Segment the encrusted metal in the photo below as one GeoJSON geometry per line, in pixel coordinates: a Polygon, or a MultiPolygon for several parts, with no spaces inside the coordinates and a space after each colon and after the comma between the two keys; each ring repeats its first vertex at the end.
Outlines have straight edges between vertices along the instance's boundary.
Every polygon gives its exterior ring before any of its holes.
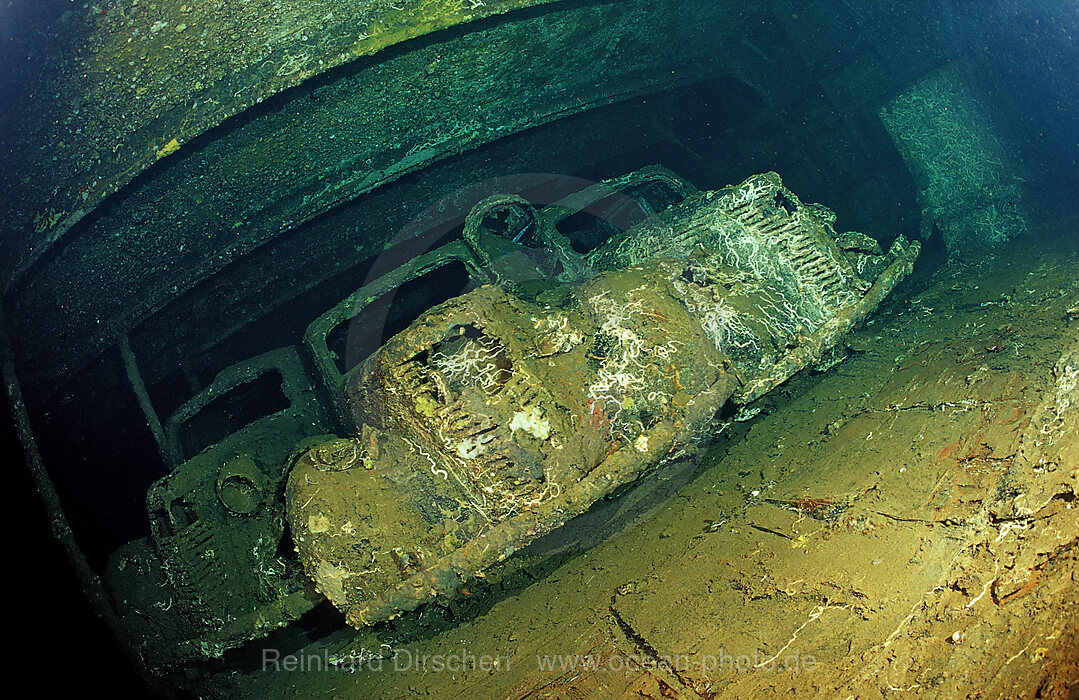
{"type": "Polygon", "coordinates": [[[748,403],[803,368],[817,362],[909,272],[921,246],[900,239],[882,259],[884,269],[876,279],[864,279],[835,240],[834,215],[823,206],[803,204],[772,172],[723,190],[694,195],[601,245],[560,277],[563,283],[528,298],[497,286],[485,286],[428,311],[369,358],[349,377],[346,400],[371,447],[367,467],[325,474],[312,451],[293,467],[286,492],[288,518],[306,572],[357,628],[391,618],[437,597],[452,596],[464,582],[580,513],[618,487],[705,445],[724,402],[748,403]]]}

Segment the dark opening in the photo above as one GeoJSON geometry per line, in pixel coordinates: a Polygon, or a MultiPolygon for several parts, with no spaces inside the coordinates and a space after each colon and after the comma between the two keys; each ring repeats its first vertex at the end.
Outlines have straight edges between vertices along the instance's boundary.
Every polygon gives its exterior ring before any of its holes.
{"type": "Polygon", "coordinates": [[[185,459],[191,457],[259,419],[287,409],[290,404],[282,389],[283,377],[279,371],[271,370],[260,375],[252,381],[237,387],[214,400],[180,426],[180,444],[185,459]]]}
{"type": "Polygon", "coordinates": [[[171,522],[168,517],[165,511],[161,509],[154,509],[150,514],[151,526],[156,537],[168,537],[174,534],[171,522]]]}
{"type": "Polygon", "coordinates": [[[569,240],[572,246],[578,253],[587,254],[608,240],[612,235],[628,229],[645,219],[648,213],[636,200],[620,192],[616,192],[594,203],[583,210],[563,219],[556,224],[557,230],[569,240]]]}
{"type": "Polygon", "coordinates": [[[486,230],[510,241],[528,247],[534,247],[539,243],[537,223],[533,214],[528,208],[516,205],[509,205],[496,208],[489,211],[484,215],[481,221],[481,227],[486,230]]]}
{"type": "Polygon", "coordinates": [[[112,349],[83,373],[66,383],[55,399],[43,406],[27,395],[27,403],[41,456],[48,469],[73,531],[79,534],[79,543],[95,571],[100,571],[116,546],[147,534],[149,529],[145,506],[147,488],[167,471],[145,417],[127,380],[118,350],[112,349]]]}
{"type": "Polygon", "coordinates": [[[177,369],[152,386],[147,387],[151,402],[160,417],[169,416],[199,391],[203,387],[194,387],[188,381],[181,370],[177,369]]]}
{"type": "Polygon", "coordinates": [[[327,344],[339,372],[344,374],[362,362],[394,335],[406,328],[426,311],[468,290],[471,280],[467,268],[459,261],[455,260],[422,275],[381,296],[360,310],[358,314],[336,326],[327,336],[327,344]]]}
{"type": "Polygon", "coordinates": [[[781,191],[777,191],[773,198],[773,206],[779,208],[783,209],[785,213],[789,216],[796,211],[796,204],[791,200],[781,191]]]}
{"type": "Polygon", "coordinates": [[[657,213],[666,209],[670,206],[684,200],[684,196],[671,187],[670,183],[660,180],[651,180],[629,187],[625,190],[626,194],[642,202],[653,212],[657,213]]]}
{"type": "Polygon", "coordinates": [[[197,522],[198,518],[192,503],[181,497],[173,500],[169,507],[171,515],[171,522],[175,525],[177,529],[183,529],[197,522]]]}

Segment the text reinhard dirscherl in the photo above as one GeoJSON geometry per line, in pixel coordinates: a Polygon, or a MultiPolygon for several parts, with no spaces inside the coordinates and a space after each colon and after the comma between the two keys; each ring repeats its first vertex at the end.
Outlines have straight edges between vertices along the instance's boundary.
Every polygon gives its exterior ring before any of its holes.
{"type": "MultiPolygon", "coordinates": [[[[528,663],[527,657],[512,656],[509,650],[495,654],[478,654],[462,649],[445,653],[425,654],[402,648],[394,649],[384,647],[380,652],[338,656],[332,656],[325,649],[320,653],[302,653],[282,655],[280,650],[269,648],[262,651],[262,670],[280,672],[360,671],[381,672],[447,672],[454,673],[507,671],[512,664],[528,663]]],[[[769,672],[812,671],[818,663],[814,656],[794,653],[769,657],[759,652],[747,654],[733,654],[721,649],[715,654],[685,654],[665,656],[613,654],[609,656],[572,654],[534,654],[535,669],[541,672],[642,671],[660,668],[707,677],[711,674],[735,672],[769,672]]]]}

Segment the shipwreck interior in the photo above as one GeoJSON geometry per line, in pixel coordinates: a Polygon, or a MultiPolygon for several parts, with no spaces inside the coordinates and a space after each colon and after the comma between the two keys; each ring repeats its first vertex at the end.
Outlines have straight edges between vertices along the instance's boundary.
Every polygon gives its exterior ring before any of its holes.
{"type": "MultiPolygon", "coordinates": [[[[903,641],[912,659],[931,652],[896,633],[837,641],[809,625],[828,615],[895,616],[852,583],[806,592],[823,561],[843,560],[842,536],[814,538],[802,521],[860,535],[921,522],[918,532],[890,536],[905,558],[970,564],[958,611],[974,610],[983,580],[1004,581],[999,565],[960,552],[939,529],[990,522],[986,551],[1029,528],[1054,533],[1033,567],[1052,601],[1075,592],[1059,581],[1075,572],[1075,384],[1079,347],[1079,169],[1076,143],[1079,13],[1056,3],[527,0],[278,3],[263,16],[239,0],[203,5],[164,1],[29,10],[4,51],[41,61],[35,76],[5,77],[12,107],[3,116],[1,355],[11,415],[4,446],[27,463],[13,490],[30,533],[17,550],[28,598],[46,619],[42,656],[168,696],[245,697],[328,691],[342,676],[260,674],[268,651],[370,661],[381,647],[436,649],[462,630],[518,629],[539,594],[576,610],[534,608],[575,630],[573,653],[651,655],[655,662],[585,673],[473,674],[467,692],[510,697],[545,691],[732,697],[769,688],[881,689],[841,661],[903,641]],[[390,392],[370,377],[410,334],[456,302],[505,288],[537,309],[565,309],[563,285],[643,264],[633,251],[656,220],[684,222],[694,201],[736,202],[761,190],[760,218],[811,221],[820,259],[836,259],[851,300],[903,267],[828,347],[758,381],[734,350],[727,366],[738,382],[708,415],[712,431],[698,453],[649,475],[647,487],[619,482],[563,528],[540,528],[507,562],[376,620],[341,603],[298,554],[323,527],[298,507],[309,492],[287,482],[290,468],[365,479],[356,445],[367,439],[375,404],[390,392]],[[833,676],[700,674],[668,660],[696,648],[659,624],[693,615],[747,643],[751,633],[691,602],[721,589],[715,599],[785,620],[761,653],[780,656],[802,631],[833,676]],[[925,463],[955,462],[972,481],[952,486],[943,472],[926,476],[933,516],[895,502],[884,459],[915,444],[933,425],[942,430],[925,463]],[[879,478],[872,488],[807,456],[876,434],[895,443],[863,461],[879,478]],[[581,591],[626,549],[667,553],[595,601],[581,591]],[[961,422],[980,410],[987,425],[1033,425],[1057,441],[1013,443],[961,422]],[[738,561],[678,577],[677,551],[696,562],[706,545],[738,561]],[[1017,516],[990,504],[1003,493],[1046,497],[1017,516]],[[955,375],[969,395],[932,390],[919,372],[955,375]],[[764,545],[714,544],[740,533],[730,512],[764,545]],[[1014,472],[1029,463],[1053,485],[1014,472]],[[624,636],[613,647],[601,638],[604,625],[624,636]],[[812,563],[779,564],[818,547],[812,563]]],[[[432,367],[474,347],[490,363],[483,381],[500,387],[524,361],[494,347],[484,328],[464,325],[421,358],[432,367]]],[[[415,682],[446,697],[460,690],[447,675],[411,676],[364,669],[350,675],[349,697],[403,697],[415,682]]],[[[1054,644],[1045,631],[1037,680],[1052,689],[1078,689],[1074,626],[1054,644]]],[[[980,663],[956,635],[951,675],[888,667],[890,686],[963,683],[963,669],[980,663]]],[[[649,454],[645,401],[622,396],[584,417],[639,417],[641,432],[621,435],[626,450],[649,454]]],[[[548,654],[554,642],[532,627],[498,639],[500,653],[548,654]]],[[[553,418],[549,408],[513,411],[513,430],[547,441],[553,418]]],[[[670,407],[703,401],[688,364],[672,383],[670,407]]],[[[968,681],[1007,691],[1029,677],[1008,670],[968,681]]],[[[1031,591],[1017,575],[1014,587],[992,595],[1007,629],[1005,605],[1031,591]]],[[[393,552],[400,581],[422,569],[411,552],[393,552]]],[[[422,464],[419,433],[392,444],[422,464]]],[[[702,252],[656,247],[712,271],[702,252]]],[[[937,579],[892,568],[921,592],[937,579]]],[[[563,332],[550,356],[585,342],[563,332]]],[[[470,460],[487,444],[482,437],[457,450],[470,460]]],[[[597,342],[588,346],[597,363],[617,350],[597,342]]],[[[1076,620],[1076,605],[1058,602],[1058,620],[1076,620]]],[[[464,533],[476,514],[452,511],[464,533]]],[[[906,598],[891,601],[923,624],[906,598]]]]}

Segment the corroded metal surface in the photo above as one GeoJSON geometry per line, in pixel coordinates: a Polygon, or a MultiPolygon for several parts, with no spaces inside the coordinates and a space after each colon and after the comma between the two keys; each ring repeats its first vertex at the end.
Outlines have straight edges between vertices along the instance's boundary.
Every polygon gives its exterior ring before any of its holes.
{"type": "Polygon", "coordinates": [[[208,2],[108,0],[65,12],[54,29],[69,40],[61,54],[48,57],[22,115],[28,126],[22,143],[14,143],[24,161],[23,182],[12,182],[4,218],[15,231],[23,230],[26,249],[10,248],[0,269],[9,274],[12,264],[26,263],[61,238],[71,226],[155,161],[171,155],[198,135],[258,103],[313,76],[412,38],[505,12],[557,0],[316,0],[304,3],[227,0],[208,2]]]}
{"type": "Polygon", "coordinates": [[[594,276],[548,290],[531,300],[488,285],[430,310],[374,354],[351,376],[347,396],[363,438],[353,444],[366,458],[340,469],[320,464],[316,448],[300,459],[289,478],[286,499],[289,521],[305,571],[356,628],[390,619],[427,601],[455,595],[458,588],[483,570],[588,509],[594,502],[662,464],[702,448],[722,404],[750,402],[823,356],[910,272],[921,245],[897,240],[876,280],[859,277],[854,262],[834,241],[833,214],[821,205],[804,204],[770,172],[721,191],[697,194],[596,249],[587,259],[594,276]]]}
{"type": "MultiPolygon", "coordinates": [[[[570,240],[558,232],[558,224],[600,200],[616,197],[625,211],[644,217],[697,192],[693,186],[664,168],[650,167],[600,183],[572,180],[563,184],[570,192],[537,211],[519,197],[504,194],[484,197],[468,213],[462,235],[421,255],[386,256],[384,271],[328,309],[308,326],[302,345],[283,347],[236,363],[219,372],[213,382],[180,407],[166,420],[163,439],[171,472],[150,486],[145,500],[152,536],[124,544],[111,556],[104,575],[123,615],[134,616],[122,633],[149,669],[159,672],[192,660],[217,656],[294,620],[322,600],[296,560],[281,547],[286,504],[281,496],[290,467],[312,447],[304,463],[313,467],[313,481],[351,483],[378,460],[377,479],[398,478],[401,487],[409,485],[415,466],[408,456],[422,460],[417,447],[402,436],[357,425],[344,388],[361,367],[350,367],[348,343],[337,340],[337,330],[355,330],[366,337],[387,321],[358,315],[388,295],[408,296],[411,285],[432,286],[429,276],[446,266],[461,266],[472,286],[498,279],[508,288],[553,282],[535,279],[528,260],[548,260],[553,249],[567,278],[589,277],[587,258],[573,251],[570,240]],[[517,217],[526,215],[531,235],[509,240],[497,223],[521,224],[517,217]],[[326,439],[329,432],[355,437],[326,439]]],[[[463,544],[489,524],[464,500],[453,517],[459,528],[444,546],[463,544]]],[[[407,570],[418,562],[409,544],[409,529],[390,524],[379,536],[369,527],[365,537],[394,540],[407,570]]],[[[413,481],[409,495],[418,513],[429,502],[450,509],[447,494],[413,481]]],[[[333,536],[351,538],[356,532],[364,502],[356,501],[357,512],[335,525],[333,536]]],[[[320,588],[340,602],[337,568],[321,567],[320,588]]],[[[326,524],[316,516],[308,525],[321,533],[326,524]]],[[[466,289],[453,287],[443,299],[454,299],[466,289]]]]}
{"type": "Polygon", "coordinates": [[[715,192],[701,192],[670,170],[651,167],[574,190],[540,207],[513,193],[486,195],[468,211],[459,236],[418,256],[407,256],[343,298],[310,324],[301,344],[258,355],[227,368],[164,422],[171,472],[150,486],[146,500],[152,535],[120,546],[108,561],[104,578],[122,614],[135,616],[122,634],[155,674],[246,644],[302,616],[326,596],[357,628],[392,618],[431,600],[452,598],[464,583],[537,538],[553,531],[620,487],[695,454],[709,442],[724,402],[746,404],[824,356],[909,273],[920,246],[899,239],[887,254],[858,234],[835,235],[831,210],[803,202],[771,172],[715,192]],[[385,319],[367,312],[417,281],[428,287],[446,265],[461,267],[468,280],[435,300],[420,301],[399,332],[383,341],[385,319]],[[375,342],[356,357],[339,330],[375,342]],[[286,518],[299,558],[289,553],[286,518]],[[589,237],[605,225],[606,243],[589,237]]]}

